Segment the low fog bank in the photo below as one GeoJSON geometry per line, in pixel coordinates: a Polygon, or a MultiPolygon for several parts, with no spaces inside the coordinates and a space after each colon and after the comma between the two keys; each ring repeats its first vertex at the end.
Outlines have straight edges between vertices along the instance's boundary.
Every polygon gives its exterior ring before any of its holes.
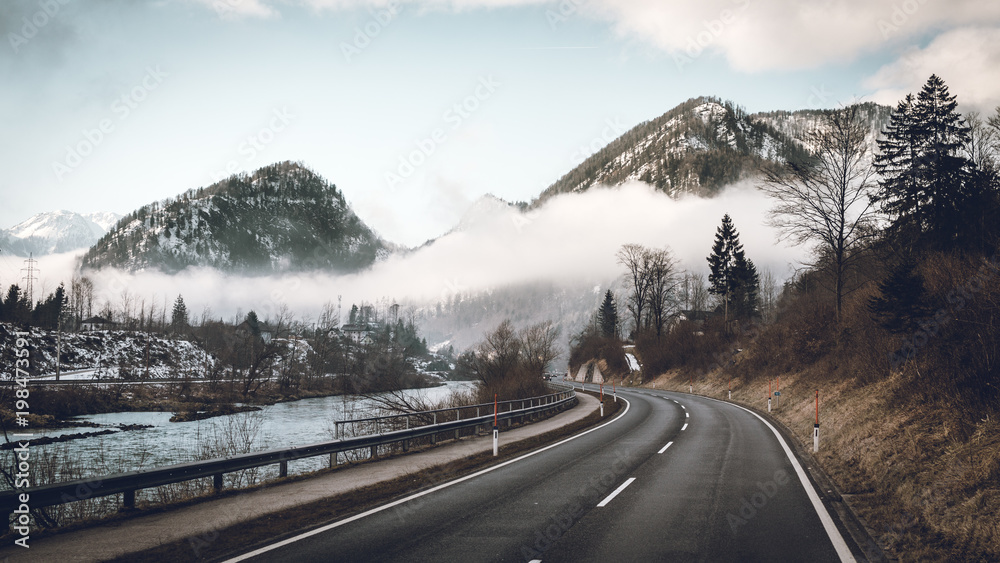
{"type": "MultiPolygon", "coordinates": [[[[605,288],[623,274],[614,255],[623,243],[638,243],[653,247],[670,246],[683,269],[704,274],[715,231],[725,213],[731,214],[747,253],[761,271],[770,270],[780,281],[790,276],[794,264],[806,257],[806,250],[777,244],[775,231],[763,223],[770,201],[748,182],[732,186],[713,199],[686,197],[675,200],[641,182],[614,188],[593,189],[581,194],[564,194],[525,214],[502,206],[423,247],[410,252],[397,254],[361,273],[340,276],[322,272],[254,277],[231,276],[209,268],[189,268],[173,276],[150,270],[132,274],[112,269],[85,272],[95,283],[97,303],[120,301],[126,292],[139,301],[154,302],[158,308],[182,295],[195,322],[208,310],[210,317],[230,319],[253,309],[264,319],[285,304],[300,321],[312,322],[326,301],[335,304],[341,295],[345,318],[352,303],[387,300],[422,308],[422,318],[437,316],[439,305],[509,288],[530,287],[551,304],[539,310],[556,315],[572,313],[558,304],[561,290],[573,310],[596,303],[595,289],[605,288]]],[[[61,279],[69,285],[81,253],[44,257],[39,266],[46,291],[52,291],[61,279]]],[[[528,322],[538,315],[518,315],[516,310],[498,310],[467,321],[486,331],[505,314],[528,322]]],[[[8,285],[23,263],[10,257],[0,261],[3,284],[8,285]]],[[[434,334],[427,341],[445,337],[449,330],[441,323],[427,323],[434,334]]],[[[520,306],[539,308],[524,300],[520,306]]],[[[506,299],[511,308],[518,300],[506,299]]]]}

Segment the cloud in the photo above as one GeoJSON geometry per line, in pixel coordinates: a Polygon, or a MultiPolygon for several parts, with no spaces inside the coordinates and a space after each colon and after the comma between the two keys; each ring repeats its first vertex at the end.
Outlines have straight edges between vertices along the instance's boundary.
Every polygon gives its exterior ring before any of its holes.
{"type": "Polygon", "coordinates": [[[373,302],[382,298],[431,305],[456,294],[476,293],[513,285],[543,282],[565,287],[579,287],[583,284],[606,284],[623,274],[614,256],[622,244],[635,242],[653,247],[671,247],[683,268],[703,273],[717,226],[726,212],[732,216],[748,256],[762,269],[770,269],[779,279],[789,276],[793,264],[805,258],[806,249],[775,244],[776,232],[762,223],[770,201],[748,183],[736,185],[712,199],[689,197],[676,200],[639,182],[616,188],[593,189],[581,194],[563,194],[525,215],[500,206],[429,245],[408,253],[395,255],[362,273],[341,276],[320,272],[251,278],[225,275],[210,269],[188,269],[174,276],[153,272],[130,274],[109,270],[88,273],[95,281],[101,301],[118,302],[123,290],[161,306],[181,293],[196,319],[204,307],[210,307],[215,317],[231,318],[239,309],[244,313],[252,308],[265,317],[285,304],[302,319],[314,319],[325,302],[335,302],[340,294],[346,307],[364,300],[373,302]]]}
{"type": "Polygon", "coordinates": [[[266,0],[193,0],[214,11],[220,18],[233,20],[247,18],[256,18],[265,19],[279,16],[278,10],[270,5],[266,0]]]}
{"type": "Polygon", "coordinates": [[[894,105],[908,93],[917,93],[931,74],[936,74],[946,81],[952,94],[957,95],[960,105],[967,110],[971,109],[991,113],[1000,103],[1000,74],[996,73],[1000,65],[1000,27],[966,27],[941,34],[924,48],[912,48],[895,61],[882,67],[866,81],[865,86],[875,90],[871,97],[876,102],[894,105]]]}
{"type": "MultiPolygon", "coordinates": [[[[977,0],[953,0],[946,2],[923,0],[895,0],[891,2],[872,2],[868,0],[824,0],[805,2],[798,0],[694,0],[665,2],[658,0],[399,0],[396,4],[404,7],[415,6],[418,12],[429,10],[460,11],[529,5],[544,6],[550,22],[582,17],[607,21],[620,36],[653,46],[667,52],[677,60],[693,60],[705,53],[721,53],[735,69],[747,72],[812,68],[853,59],[867,52],[909,45],[930,35],[965,26],[1000,24],[1000,3],[977,0]]],[[[296,3],[318,12],[387,6],[388,0],[283,0],[279,4],[296,3]]],[[[238,15],[261,17],[277,14],[278,0],[196,0],[208,6],[235,2],[238,15]]]]}

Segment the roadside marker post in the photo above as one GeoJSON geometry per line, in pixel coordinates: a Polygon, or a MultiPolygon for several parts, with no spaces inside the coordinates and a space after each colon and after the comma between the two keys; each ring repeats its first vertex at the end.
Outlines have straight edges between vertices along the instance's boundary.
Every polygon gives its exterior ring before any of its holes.
{"type": "Polygon", "coordinates": [[[819,449],[819,393],[816,389],[816,416],[814,426],[814,431],[813,435],[814,441],[814,453],[817,453],[819,449]]]}
{"type": "Polygon", "coordinates": [[[613,390],[614,402],[617,402],[616,386],[616,382],[614,380],[613,383],[613,390]]]}
{"type": "Polygon", "coordinates": [[[731,400],[731,377],[729,378],[728,389],[728,399],[731,400]]]}
{"type": "Polygon", "coordinates": [[[772,383],[770,379],[769,382],[769,387],[768,398],[767,403],[768,413],[771,413],[772,409],[772,383]]]}
{"type": "Polygon", "coordinates": [[[497,394],[495,394],[494,415],[493,440],[493,453],[494,457],[498,456],[498,422],[497,399],[497,394]]]}
{"type": "Polygon", "coordinates": [[[689,393],[692,394],[693,394],[693,375],[689,377],[689,393]]]}
{"type": "Polygon", "coordinates": [[[604,414],[603,397],[603,383],[601,383],[600,386],[600,415],[603,419],[604,414]]]}

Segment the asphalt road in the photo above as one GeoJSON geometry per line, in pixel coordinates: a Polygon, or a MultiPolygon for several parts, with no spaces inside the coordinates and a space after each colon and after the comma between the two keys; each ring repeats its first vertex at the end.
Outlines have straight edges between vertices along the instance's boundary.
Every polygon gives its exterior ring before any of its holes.
{"type": "Polygon", "coordinates": [[[629,407],[605,424],[561,442],[459,480],[439,483],[422,492],[368,512],[259,549],[233,561],[594,561],[854,561],[850,550],[798,464],[792,460],[774,431],[753,413],[729,404],[687,394],[627,389],[617,394],[629,407]]]}

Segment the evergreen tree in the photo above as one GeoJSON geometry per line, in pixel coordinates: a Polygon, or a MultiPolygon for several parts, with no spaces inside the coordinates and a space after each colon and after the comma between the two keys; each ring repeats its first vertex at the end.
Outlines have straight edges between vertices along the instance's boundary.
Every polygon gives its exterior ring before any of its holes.
{"type": "Polygon", "coordinates": [[[908,94],[897,106],[891,115],[889,124],[877,141],[879,152],[875,159],[875,167],[881,178],[879,183],[880,191],[877,197],[883,212],[887,214],[892,222],[891,228],[897,236],[907,233],[917,234],[922,231],[920,208],[921,202],[917,179],[917,154],[919,146],[913,123],[914,103],[912,94],[908,94]]]}
{"type": "Polygon", "coordinates": [[[752,260],[746,258],[741,245],[734,251],[732,276],[733,280],[732,304],[735,317],[746,319],[756,317],[759,312],[759,293],[760,281],[759,274],[752,260]]]}
{"type": "Polygon", "coordinates": [[[608,290],[605,295],[604,300],[598,312],[598,324],[603,336],[607,338],[613,338],[617,336],[618,317],[617,308],[612,291],[608,290]]]}
{"type": "Polygon", "coordinates": [[[727,213],[722,220],[722,224],[717,230],[711,253],[708,257],[710,272],[708,280],[710,284],[708,292],[720,297],[723,301],[725,319],[727,323],[731,315],[740,318],[748,318],[754,316],[758,310],[759,275],[753,262],[746,258],[739,236],[729,215],[727,213]]]}
{"type": "Polygon", "coordinates": [[[890,274],[879,286],[880,294],[869,301],[868,307],[885,329],[898,334],[915,332],[919,327],[919,321],[929,315],[930,309],[926,303],[926,294],[922,278],[916,270],[913,261],[906,261],[892,270],[890,274]]]}
{"type": "Polygon", "coordinates": [[[171,318],[171,327],[173,331],[178,332],[185,330],[188,326],[188,312],[182,296],[179,294],[173,306],[171,318]]]}
{"type": "Polygon", "coordinates": [[[4,321],[14,323],[20,323],[25,324],[30,320],[31,306],[26,295],[17,284],[12,284],[9,288],[6,296],[4,299],[4,321]]]}
{"type": "Polygon", "coordinates": [[[245,317],[245,321],[250,329],[252,334],[255,336],[260,336],[260,325],[258,317],[254,310],[250,310],[245,317]]]}
{"type": "Polygon", "coordinates": [[[59,319],[64,310],[68,300],[65,291],[64,285],[60,284],[55,291],[51,294],[43,301],[38,303],[31,315],[32,320],[32,324],[41,328],[52,330],[56,330],[59,325],[59,319]]]}
{"type": "Polygon", "coordinates": [[[957,110],[957,101],[940,78],[933,74],[916,97],[908,96],[898,105],[884,134],[885,138],[879,140],[879,154],[874,165],[881,176],[879,200],[892,221],[891,229],[896,236],[913,236],[940,248],[954,247],[966,237],[966,217],[976,200],[973,193],[972,164],[962,151],[969,138],[969,128],[957,110]]]}

